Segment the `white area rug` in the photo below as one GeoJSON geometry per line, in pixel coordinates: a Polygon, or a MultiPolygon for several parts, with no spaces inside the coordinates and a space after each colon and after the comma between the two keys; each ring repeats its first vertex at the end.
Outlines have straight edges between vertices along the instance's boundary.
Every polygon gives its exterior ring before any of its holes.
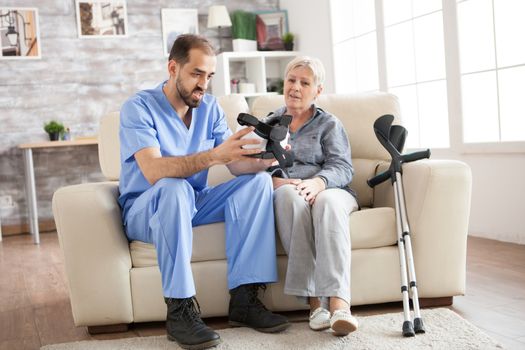
{"type": "MultiPolygon", "coordinates": [[[[318,332],[311,331],[306,322],[293,323],[287,331],[279,334],[265,334],[246,328],[233,328],[218,330],[223,342],[215,349],[220,350],[238,350],[298,349],[302,350],[311,349],[333,350],[340,349],[371,349],[375,350],[386,349],[442,349],[446,350],[467,349],[503,349],[500,345],[473,325],[450,310],[443,308],[421,311],[427,332],[412,338],[404,338],[401,334],[401,327],[403,319],[402,313],[397,313],[363,317],[358,317],[360,324],[359,330],[345,337],[335,337],[330,331],[318,332]]],[[[168,341],[165,336],[155,336],[99,341],[86,341],[44,346],[40,350],[78,350],[93,349],[97,350],[144,349],[179,349],[176,343],[168,341]]]]}

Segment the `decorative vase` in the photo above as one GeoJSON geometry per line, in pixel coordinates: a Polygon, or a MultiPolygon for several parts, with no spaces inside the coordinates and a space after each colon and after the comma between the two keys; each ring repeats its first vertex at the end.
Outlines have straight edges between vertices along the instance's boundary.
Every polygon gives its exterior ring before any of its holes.
{"type": "Polygon", "coordinates": [[[232,41],[233,51],[237,52],[256,51],[257,51],[257,41],[253,40],[241,39],[233,39],[232,41]]]}
{"type": "Polygon", "coordinates": [[[294,47],[294,43],[292,42],[284,42],[284,47],[286,51],[293,51],[294,47]]]}
{"type": "Polygon", "coordinates": [[[55,133],[50,133],[48,134],[49,136],[50,141],[58,141],[59,139],[60,133],[58,132],[53,132],[55,133]]]}

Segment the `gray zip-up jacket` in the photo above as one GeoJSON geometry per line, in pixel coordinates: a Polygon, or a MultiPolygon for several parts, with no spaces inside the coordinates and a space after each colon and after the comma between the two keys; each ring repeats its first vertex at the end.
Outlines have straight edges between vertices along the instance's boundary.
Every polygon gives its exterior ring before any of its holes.
{"type": "MultiPolygon", "coordinates": [[[[351,158],[351,150],[346,132],[340,120],[333,115],[314,105],[314,115],[294,133],[290,132],[289,143],[295,157],[293,165],[287,169],[290,178],[307,179],[320,176],[326,183],[326,188],[340,188],[346,190],[355,196],[355,192],[348,187],[354,174],[351,158]]],[[[267,122],[274,118],[284,115],[287,107],[282,107],[266,117],[262,121],[267,122]]]]}

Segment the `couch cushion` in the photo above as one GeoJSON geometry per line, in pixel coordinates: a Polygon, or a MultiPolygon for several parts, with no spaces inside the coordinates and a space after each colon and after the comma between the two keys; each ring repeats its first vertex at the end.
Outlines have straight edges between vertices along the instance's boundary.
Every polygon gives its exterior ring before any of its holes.
{"type": "MultiPolygon", "coordinates": [[[[225,252],[225,228],[223,222],[199,226],[193,228],[194,235],[193,242],[192,262],[197,262],[218,260],[222,260],[226,259],[225,252]]],[[[139,267],[158,266],[157,258],[155,249],[153,245],[139,241],[132,241],[130,244],[130,249],[133,267],[139,267]]],[[[286,255],[283,247],[277,238],[277,255],[286,255]]]]}
{"type": "MultiPolygon", "coordinates": [[[[193,228],[193,243],[192,262],[206,261],[211,260],[221,260],[225,259],[225,229],[224,222],[219,222],[211,224],[198,226],[193,228]]],[[[157,259],[155,249],[153,245],[139,241],[131,241],[130,248],[133,267],[139,267],[152,266],[157,265],[157,259]]]]}
{"type": "MultiPolygon", "coordinates": [[[[358,211],[351,214],[350,226],[352,243],[352,249],[375,248],[395,244],[396,240],[395,226],[394,224],[395,216],[392,208],[375,208],[358,211]]],[[[225,252],[225,241],[224,224],[223,222],[194,227],[193,247],[192,262],[197,262],[218,260],[222,260],[226,259],[225,252]]],[[[153,245],[139,241],[131,241],[130,248],[133,267],[145,267],[158,265],[155,249],[153,245]]],[[[285,255],[285,252],[281,244],[279,239],[277,239],[277,255],[285,255]]]]}
{"type": "Polygon", "coordinates": [[[352,213],[350,217],[350,228],[352,249],[362,249],[382,247],[396,244],[397,236],[395,222],[395,212],[393,208],[385,207],[377,208],[363,209],[352,213]]]}
{"type": "Polygon", "coordinates": [[[373,125],[377,118],[385,114],[391,114],[395,116],[395,123],[400,123],[400,112],[399,103],[397,97],[391,94],[382,92],[375,93],[355,94],[334,94],[320,95],[318,103],[320,107],[333,114],[341,120],[349,136],[353,158],[372,159],[390,159],[390,155],[378,141],[373,130],[373,125]]]}

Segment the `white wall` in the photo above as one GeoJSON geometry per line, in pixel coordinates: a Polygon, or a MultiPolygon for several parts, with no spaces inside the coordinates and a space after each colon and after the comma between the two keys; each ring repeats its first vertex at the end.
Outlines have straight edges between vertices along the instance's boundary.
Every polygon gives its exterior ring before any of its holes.
{"type": "Polygon", "coordinates": [[[326,78],[324,86],[324,93],[332,93],[335,91],[333,66],[332,43],[329,1],[327,0],[314,1],[288,0],[280,0],[280,8],[288,11],[289,30],[296,35],[294,50],[300,51],[302,54],[316,57],[322,61],[326,70],[326,78]]]}
{"type": "Polygon", "coordinates": [[[469,235],[522,244],[525,244],[525,180],[525,154],[516,153],[512,154],[448,154],[436,154],[433,159],[444,158],[461,160],[471,167],[473,180],[472,189],[472,199],[469,229],[469,235]]]}
{"type": "MultiPolygon", "coordinates": [[[[472,169],[473,179],[471,212],[469,230],[470,235],[517,243],[525,244],[525,179],[525,153],[465,154],[453,149],[444,152],[434,152],[432,159],[455,159],[466,162],[472,169]]],[[[280,0],[280,8],[288,10],[290,31],[297,35],[297,50],[303,53],[317,57],[324,63],[327,73],[325,93],[334,92],[334,75],[329,0],[314,1],[292,0],[280,0]]]]}

